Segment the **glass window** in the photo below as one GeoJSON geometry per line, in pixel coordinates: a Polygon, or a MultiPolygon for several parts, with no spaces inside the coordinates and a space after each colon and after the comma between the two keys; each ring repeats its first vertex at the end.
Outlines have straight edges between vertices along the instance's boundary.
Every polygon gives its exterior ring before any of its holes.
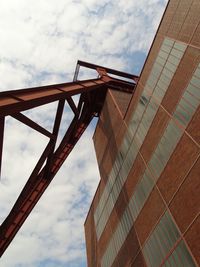
{"type": "Polygon", "coordinates": [[[167,38],[164,39],[164,44],[167,45],[171,46],[172,47],[174,43],[174,40],[167,38]]]}
{"type": "Polygon", "coordinates": [[[141,112],[137,113],[139,112],[136,110],[133,115],[129,124],[129,129],[132,137],[134,135],[137,128],[141,119],[143,113],[141,112]]]}
{"type": "Polygon", "coordinates": [[[157,61],[157,59],[154,64],[154,68],[153,66],[154,70],[155,71],[156,71],[160,74],[163,68],[157,61]]]}
{"type": "Polygon", "coordinates": [[[166,60],[162,58],[159,56],[158,56],[156,60],[161,66],[165,66],[163,65],[165,64],[166,60]]]}
{"type": "Polygon", "coordinates": [[[145,125],[141,123],[140,124],[136,133],[135,140],[136,138],[139,144],[139,146],[141,146],[144,140],[147,133],[147,128],[143,126],[145,125]]]}
{"type": "Polygon", "coordinates": [[[175,48],[183,52],[185,51],[187,46],[183,43],[179,42],[175,42],[174,47],[175,48]]]}
{"type": "Polygon", "coordinates": [[[167,62],[165,66],[167,69],[174,73],[176,70],[177,66],[169,62],[167,62]]]}
{"type": "Polygon", "coordinates": [[[165,91],[162,89],[160,89],[164,87],[162,86],[160,80],[154,91],[154,95],[157,99],[158,102],[159,100],[159,104],[161,102],[165,94],[165,91]]]}
{"type": "Polygon", "coordinates": [[[198,66],[194,74],[196,76],[199,78],[200,78],[200,66],[198,66]]]}
{"type": "Polygon", "coordinates": [[[180,60],[172,55],[171,54],[168,58],[168,61],[176,66],[178,66],[178,65],[180,61],[180,60]]]}
{"type": "Polygon", "coordinates": [[[165,60],[167,59],[168,55],[169,54],[163,51],[159,51],[158,56],[165,60]]]}
{"type": "Polygon", "coordinates": [[[176,250],[178,252],[179,256],[179,258],[183,259],[182,260],[183,266],[186,267],[191,267],[195,266],[195,264],[185,244],[183,240],[182,240],[177,247],[176,250]]]}
{"type": "Polygon", "coordinates": [[[173,120],[169,120],[171,121],[169,122],[167,127],[164,133],[165,138],[168,140],[170,140],[173,150],[174,148],[177,144],[183,132],[177,125],[173,120]]]}
{"type": "Polygon", "coordinates": [[[138,211],[135,199],[135,195],[134,194],[131,198],[131,200],[129,202],[129,208],[134,221],[136,220],[138,213],[138,211]]]}
{"type": "Polygon", "coordinates": [[[160,142],[157,146],[157,147],[154,153],[156,154],[157,160],[158,158],[163,166],[166,164],[166,163],[169,157],[169,156],[163,148],[162,150],[162,145],[161,147],[160,142]]]}
{"type": "Polygon", "coordinates": [[[187,91],[197,98],[198,98],[199,101],[200,99],[200,89],[194,86],[190,83],[187,88],[187,91]]]}
{"type": "Polygon", "coordinates": [[[194,75],[199,73],[198,72],[199,67],[198,67],[195,72],[187,88],[178,104],[175,113],[174,111],[174,115],[184,126],[188,126],[187,125],[191,119],[195,111],[199,105],[200,101],[200,79],[199,79],[194,75]]]}
{"type": "Polygon", "coordinates": [[[163,74],[170,79],[172,79],[173,75],[173,73],[169,70],[165,68],[163,70],[163,74]]]}
{"type": "Polygon", "coordinates": [[[159,143],[160,150],[166,151],[165,152],[166,155],[164,156],[167,158],[169,158],[169,156],[171,152],[171,149],[172,151],[174,147],[173,145],[167,137],[166,132],[166,130],[162,137],[159,143]]]}
{"type": "Polygon", "coordinates": [[[150,257],[152,265],[151,263],[151,267],[152,266],[156,267],[159,266],[162,260],[162,254],[160,249],[159,244],[155,237],[155,235],[152,235],[149,240],[148,243],[148,244],[151,249],[151,257],[150,257]]]}
{"type": "Polygon", "coordinates": [[[195,110],[197,108],[199,104],[199,100],[197,99],[193,96],[187,91],[185,91],[184,95],[183,93],[183,98],[187,100],[193,107],[195,110]]]}
{"type": "Polygon", "coordinates": [[[147,263],[149,259],[146,259],[147,255],[149,255],[149,257],[151,264],[152,265],[148,264],[148,266],[158,267],[163,261],[175,244],[180,236],[176,227],[171,218],[170,214],[166,211],[165,213],[151,234],[149,238],[145,244],[142,250],[147,263]]]}
{"type": "Polygon", "coordinates": [[[163,75],[162,74],[159,80],[157,85],[158,85],[165,93],[170,83],[170,79],[163,75]]]}
{"type": "Polygon", "coordinates": [[[163,230],[164,228],[166,235],[165,233],[166,239],[166,244],[168,241],[169,245],[173,246],[173,244],[177,241],[180,236],[180,235],[177,228],[172,219],[170,214],[167,211],[163,217],[162,216],[161,222],[163,226],[163,230]]]}
{"type": "Polygon", "coordinates": [[[194,112],[194,108],[190,105],[192,104],[187,103],[189,102],[184,99],[186,98],[182,98],[179,102],[178,107],[177,105],[177,109],[179,106],[183,106],[181,107],[187,112],[190,117],[191,118],[194,112]]]}
{"type": "Polygon", "coordinates": [[[138,208],[135,201],[135,197],[134,194],[131,198],[131,200],[129,202],[129,208],[134,221],[135,221],[137,217],[139,212],[138,213],[138,208]]]}
{"type": "Polygon", "coordinates": [[[157,226],[156,229],[156,235],[158,239],[160,244],[161,244],[161,248],[163,256],[164,257],[169,252],[171,247],[169,245],[166,241],[165,243],[165,238],[166,240],[164,229],[162,227],[161,221],[157,226]]]}
{"type": "Polygon", "coordinates": [[[193,76],[191,80],[191,83],[198,88],[200,88],[200,79],[194,76],[193,76]]]}
{"type": "Polygon", "coordinates": [[[143,189],[142,186],[141,181],[137,186],[134,194],[135,196],[135,198],[139,212],[140,212],[140,211],[142,208],[146,199],[146,197],[143,189]]]}
{"type": "Polygon", "coordinates": [[[161,50],[166,52],[169,53],[171,49],[171,47],[164,44],[161,46],[161,50]]]}
{"type": "Polygon", "coordinates": [[[190,267],[194,267],[196,266],[185,244],[183,240],[182,239],[171,255],[167,259],[164,264],[164,266],[169,266],[170,263],[171,265],[172,266],[177,266],[190,267]]]}
{"type": "Polygon", "coordinates": [[[181,59],[181,58],[183,54],[183,52],[174,48],[171,50],[171,54],[176,57],[180,59],[181,59]]]}
{"type": "Polygon", "coordinates": [[[151,158],[148,164],[149,167],[153,174],[155,179],[157,180],[159,177],[164,167],[163,163],[158,159],[156,154],[154,153],[151,158]]]}
{"type": "Polygon", "coordinates": [[[148,169],[146,169],[144,174],[143,176],[143,180],[145,195],[148,197],[149,194],[153,188],[154,184],[152,177],[148,169]]]}
{"type": "Polygon", "coordinates": [[[191,115],[189,114],[188,113],[181,105],[179,105],[174,113],[174,117],[180,122],[182,123],[180,124],[187,126],[187,125],[191,118],[191,115]]]}

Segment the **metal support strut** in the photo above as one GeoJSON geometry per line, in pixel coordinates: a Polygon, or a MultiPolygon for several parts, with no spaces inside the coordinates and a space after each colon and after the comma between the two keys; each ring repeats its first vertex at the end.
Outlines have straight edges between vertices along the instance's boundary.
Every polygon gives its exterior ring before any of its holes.
{"type": "Polygon", "coordinates": [[[129,93],[133,93],[137,76],[120,72],[89,63],[78,61],[75,75],[74,82],[70,83],[56,84],[47,86],[32,88],[9,91],[0,93],[0,171],[1,169],[5,117],[9,115],[49,138],[49,141],[45,148],[36,165],[23,189],[9,214],[0,227],[0,257],[9,245],[28,216],[64,162],[87,127],[94,116],[99,116],[108,89],[119,90],[129,93]],[[52,133],[48,131],[21,113],[23,111],[56,101],[58,102],[57,110],[52,133]],[[56,144],[65,103],[67,103],[74,113],[74,117],[71,122],[62,140],[55,150],[56,144]],[[100,78],[88,80],[77,81],[78,76],[78,72],[80,65],[93,68],[98,71],[100,78]],[[113,78],[108,76],[107,71],[123,77],[128,78],[132,77],[133,83],[113,78]],[[72,96],[80,94],[79,102],[77,106],[74,104],[72,96]]]}

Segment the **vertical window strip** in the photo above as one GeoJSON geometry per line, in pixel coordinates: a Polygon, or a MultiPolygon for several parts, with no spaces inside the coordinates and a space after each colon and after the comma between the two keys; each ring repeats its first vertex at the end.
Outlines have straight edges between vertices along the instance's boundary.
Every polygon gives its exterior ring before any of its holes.
{"type": "MultiPolygon", "coordinates": [[[[182,135],[182,132],[174,122],[175,121],[171,120],[168,125],[161,139],[157,149],[156,148],[157,153],[154,153],[150,161],[153,164],[149,166],[154,171],[159,171],[157,174],[157,178],[158,178],[164,167],[168,159],[176,146],[182,135]],[[160,144],[165,144],[166,148],[164,151],[165,156],[161,164],[161,160],[158,166],[159,157],[160,144]]],[[[146,169],[143,176],[138,183],[134,192],[129,202],[128,207],[130,211],[130,215],[132,216],[132,220],[128,220],[133,223],[136,219],[150,194],[154,186],[154,183],[151,177],[150,172],[146,169]]],[[[157,233],[162,232],[162,236],[164,236],[166,249],[165,252],[167,255],[167,252],[173,245],[179,237],[178,231],[174,228],[173,223],[167,212],[160,222],[157,233]]],[[[157,262],[160,262],[161,256],[161,252],[155,255],[149,255],[150,252],[145,252],[148,257],[152,263],[152,265],[148,265],[154,267],[157,262]]],[[[152,246],[158,248],[158,243],[157,239],[150,242],[154,242],[152,246]]]]}
{"type": "Polygon", "coordinates": [[[132,225],[132,218],[129,210],[127,207],[115,231],[113,234],[112,238],[109,243],[107,248],[101,260],[101,266],[104,267],[110,267],[113,263],[118,253],[126,239],[129,232],[130,232],[132,225]],[[115,251],[109,259],[108,261],[108,256],[109,254],[110,256],[112,247],[115,247],[115,251]]]}
{"type": "Polygon", "coordinates": [[[161,266],[167,266],[165,267],[171,266],[190,267],[194,267],[196,266],[183,240],[181,240],[172,253],[164,262],[161,266]]]}
{"type": "MultiPolygon", "coordinates": [[[[136,219],[145,202],[145,201],[148,197],[153,187],[153,181],[150,175],[149,171],[146,170],[143,177],[140,181],[136,187],[136,191],[137,193],[132,196],[126,209],[123,214],[121,219],[117,227],[115,232],[112,237],[112,240],[114,240],[116,249],[116,254],[114,258],[115,258],[128,235],[133,225],[133,223],[136,219]]],[[[106,256],[109,252],[110,248],[110,241],[109,244],[104,255],[102,259],[102,267],[106,267],[108,266],[104,265],[106,256]]],[[[108,265],[109,266],[113,265],[112,264],[112,262],[111,265],[108,265]]]]}
{"type": "MultiPolygon", "coordinates": [[[[155,88],[148,88],[147,90],[145,86],[143,93],[137,106],[132,119],[129,126],[132,139],[135,134],[135,140],[139,150],[145,138],[158,109],[158,105],[154,101],[152,97],[147,97],[146,91],[150,90],[153,92],[152,96],[156,95],[157,92],[155,88]]],[[[186,48],[179,50],[177,46],[176,48],[172,47],[177,43],[167,38],[165,38],[159,54],[165,62],[164,68],[157,62],[158,56],[154,64],[149,78],[153,75],[159,79],[157,82],[161,80],[168,80],[168,83],[170,83],[173,76],[186,48]],[[168,62],[168,58],[173,50],[176,55],[176,59],[178,63],[176,66],[168,62]],[[168,69],[166,68],[166,64],[168,64],[168,69]],[[166,51],[170,51],[167,54],[166,51]],[[170,69],[171,66],[171,71],[170,69]]],[[[164,96],[168,86],[165,86],[165,88],[161,88],[165,91],[160,95],[159,100],[161,102],[164,96]]],[[[97,213],[95,223],[96,221],[98,225],[98,221],[103,211],[103,207],[100,212],[97,213]]],[[[104,227],[101,227],[102,231],[97,231],[101,234],[109,217],[108,215],[104,222],[104,227]]],[[[123,164],[121,161],[117,166],[117,170],[122,169],[123,164]]],[[[131,163],[130,169],[136,157],[136,154],[131,163]]],[[[110,216],[112,210],[106,213],[110,216]]],[[[119,175],[117,174],[115,179],[119,179],[119,175]]],[[[104,206],[106,205],[106,201],[103,202],[104,206]]],[[[124,182],[121,184],[123,188],[124,182]]],[[[113,189],[110,189],[111,193],[113,189]]],[[[124,151],[125,155],[127,152],[124,151]]],[[[126,178],[128,174],[127,171],[126,178]]],[[[125,162],[127,158],[126,156],[125,162]]],[[[116,202],[116,198],[114,202],[116,202]]],[[[148,78],[147,83],[148,83],[148,78]]],[[[97,208],[98,210],[98,205],[97,208]]]]}
{"type": "Polygon", "coordinates": [[[148,165],[154,176],[155,180],[156,181],[157,181],[166,165],[175,148],[181,137],[183,133],[183,131],[174,123],[173,119],[171,119],[168,124],[168,125],[163,134],[150,160],[148,163],[148,165]]]}
{"type": "Polygon", "coordinates": [[[179,238],[180,236],[176,227],[171,218],[171,217],[167,211],[163,216],[160,221],[155,228],[146,242],[142,250],[147,264],[147,266],[151,266],[155,267],[160,266],[162,262],[166,256],[168,254],[179,238]],[[165,247],[165,251],[163,248],[163,244],[167,244],[165,247]],[[149,259],[150,257],[151,261],[149,262],[148,258],[149,259]],[[150,256],[147,258],[146,254],[150,256]],[[149,249],[151,246],[151,250],[149,249]]]}
{"type": "Polygon", "coordinates": [[[113,209],[115,202],[116,204],[117,199],[129,172],[137,155],[138,150],[137,146],[134,141],[133,141],[130,147],[119,173],[118,174],[113,186],[110,192],[109,196],[106,200],[106,205],[105,203],[104,208],[102,214],[102,219],[100,218],[96,225],[96,231],[98,240],[99,239],[104,229],[108,219],[113,209]],[[112,207],[109,207],[109,201],[111,197],[113,201],[113,203],[112,207]]]}
{"type": "MultiPolygon", "coordinates": [[[[157,178],[158,178],[164,167],[167,161],[175,147],[177,143],[180,139],[182,134],[182,132],[176,125],[173,120],[171,120],[168,125],[160,141],[156,150],[157,152],[152,155],[152,159],[155,161],[150,160],[150,162],[153,165],[149,167],[155,171],[156,169],[156,171],[161,170],[159,171],[161,172],[157,173],[157,178]],[[166,144],[165,157],[162,162],[161,160],[159,165],[157,165],[158,161],[160,160],[159,157],[160,144],[166,144]],[[155,156],[157,158],[154,160],[155,156]],[[170,145],[167,144],[169,143],[170,145]],[[159,168],[157,167],[160,166],[159,168]]],[[[142,178],[136,187],[135,192],[131,198],[128,205],[129,208],[133,219],[132,222],[135,221],[146,201],[153,188],[154,184],[152,180],[151,176],[148,171],[148,169],[147,168],[142,178]],[[148,183],[149,187],[146,186],[148,183]]],[[[169,239],[168,242],[172,239],[175,238],[175,242],[177,238],[177,233],[176,231],[175,233],[173,229],[171,229],[170,220],[168,223],[168,229],[165,230],[165,235],[166,235],[170,236],[169,233],[170,231],[171,235],[171,239],[169,239]]],[[[159,261],[160,257],[158,254],[155,259],[156,262],[159,261]]],[[[152,240],[153,243],[155,247],[158,241],[152,240]]],[[[169,247],[170,243],[166,246],[169,247]]],[[[165,227],[164,225],[163,230],[165,227]]],[[[167,224],[166,222],[165,225],[167,224]]]]}
{"type": "Polygon", "coordinates": [[[194,114],[200,103],[200,64],[199,64],[190,81],[178,104],[178,106],[176,110],[173,115],[182,125],[186,128],[189,122],[194,114]]]}

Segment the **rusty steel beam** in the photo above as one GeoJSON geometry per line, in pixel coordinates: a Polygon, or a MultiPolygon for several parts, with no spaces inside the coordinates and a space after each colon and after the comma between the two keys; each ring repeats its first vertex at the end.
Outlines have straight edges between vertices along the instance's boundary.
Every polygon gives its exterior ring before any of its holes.
{"type": "Polygon", "coordinates": [[[78,59],[75,73],[76,75],[74,79],[75,80],[76,80],[78,76],[78,72],[80,67],[81,66],[92,69],[96,70],[100,69],[105,71],[106,73],[111,74],[125,78],[133,80],[136,82],[138,81],[139,76],[120,71],[110,68],[109,68],[102,66],[87,62],[79,60],[78,59]]]}
{"type": "Polygon", "coordinates": [[[60,125],[64,108],[65,100],[60,100],[58,104],[55,120],[53,130],[53,135],[55,138],[50,140],[50,144],[52,144],[52,148],[50,153],[49,153],[45,167],[45,171],[44,176],[47,177],[49,176],[50,171],[53,160],[53,155],[55,148],[58,135],[60,125]]]}
{"type": "Polygon", "coordinates": [[[58,84],[47,86],[37,87],[28,89],[16,90],[5,92],[0,92],[0,116],[12,115],[13,114],[29,109],[53,102],[58,100],[65,99],[69,96],[80,94],[83,90],[88,91],[94,90],[101,86],[107,83],[101,79],[95,79],[91,80],[82,81],[77,83],[68,83],[58,84]]]}
{"type": "Polygon", "coordinates": [[[1,173],[2,158],[3,148],[3,143],[4,131],[5,119],[4,117],[0,117],[0,175],[1,173]]]}
{"type": "Polygon", "coordinates": [[[67,101],[75,115],[78,115],[78,111],[76,106],[71,96],[69,97],[67,97],[67,101]]]}
{"type": "MultiPolygon", "coordinates": [[[[8,246],[32,210],[52,180],[79,139],[90,122],[93,117],[93,109],[88,108],[87,103],[81,100],[80,102],[84,103],[79,118],[75,117],[74,118],[63,139],[58,148],[52,156],[51,162],[48,173],[45,170],[48,164],[47,162],[46,164],[40,172],[38,172],[42,165],[45,160],[48,153],[44,153],[38,163],[37,169],[29,179],[15,204],[10,213],[6,219],[1,226],[0,229],[1,236],[0,241],[0,257],[8,246]]],[[[52,151],[52,146],[49,142],[46,151],[52,151]]]]}
{"type": "MultiPolygon", "coordinates": [[[[103,105],[107,90],[110,89],[119,90],[133,93],[135,84],[121,80],[115,79],[107,75],[107,72],[128,78],[127,74],[92,64],[86,66],[98,69],[101,78],[96,79],[81,81],[70,83],[56,84],[47,86],[25,89],[9,91],[0,93],[0,152],[2,152],[4,127],[5,116],[9,115],[50,138],[48,143],[18,198],[9,214],[0,227],[0,257],[12,241],[16,234],[56,174],[80,138],[94,116],[99,116],[103,105]],[[58,100],[58,106],[54,122],[53,132],[51,133],[21,113],[22,111],[52,102],[58,100]],[[61,120],[64,108],[64,104],[66,100],[74,113],[74,117],[57,149],[55,150],[61,120]],[[77,108],[71,96],[80,94],[79,102],[77,108]]],[[[131,75],[131,80],[138,76],[131,75]]],[[[76,76],[78,72],[79,67],[77,67],[76,76]]],[[[82,64],[83,62],[78,62],[82,64]]]]}
{"type": "Polygon", "coordinates": [[[54,140],[54,135],[48,131],[44,128],[39,125],[23,114],[21,113],[16,113],[18,114],[13,114],[12,117],[21,122],[25,124],[35,130],[50,138],[53,138],[54,140]]]}

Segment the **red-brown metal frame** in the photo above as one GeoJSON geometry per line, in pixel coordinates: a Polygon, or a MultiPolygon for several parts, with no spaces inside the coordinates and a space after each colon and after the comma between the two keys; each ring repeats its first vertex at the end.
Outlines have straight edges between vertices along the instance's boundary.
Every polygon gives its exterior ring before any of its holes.
{"type": "MultiPolygon", "coordinates": [[[[112,78],[107,75],[107,71],[115,72],[115,74],[126,78],[131,74],[126,74],[113,70],[104,68],[100,66],[88,63],[81,62],[82,65],[96,69],[99,74],[100,78],[81,81],[75,81],[71,83],[56,84],[47,86],[25,89],[9,91],[0,93],[0,170],[1,164],[5,116],[9,115],[44,135],[48,137],[49,141],[23,189],[9,214],[0,227],[0,256],[2,255],[44,192],[87,127],[94,116],[99,116],[105,97],[107,89],[122,90],[129,93],[133,92],[135,84],[125,81],[112,78]],[[23,111],[49,103],[58,101],[58,105],[52,133],[48,131],[21,113],[23,111]],[[74,117],[57,149],[55,149],[61,120],[64,108],[66,101],[74,113],[74,117]],[[76,106],[71,96],[80,94],[79,104],[76,106]]],[[[131,75],[135,82],[137,76],[131,75]]]]}

